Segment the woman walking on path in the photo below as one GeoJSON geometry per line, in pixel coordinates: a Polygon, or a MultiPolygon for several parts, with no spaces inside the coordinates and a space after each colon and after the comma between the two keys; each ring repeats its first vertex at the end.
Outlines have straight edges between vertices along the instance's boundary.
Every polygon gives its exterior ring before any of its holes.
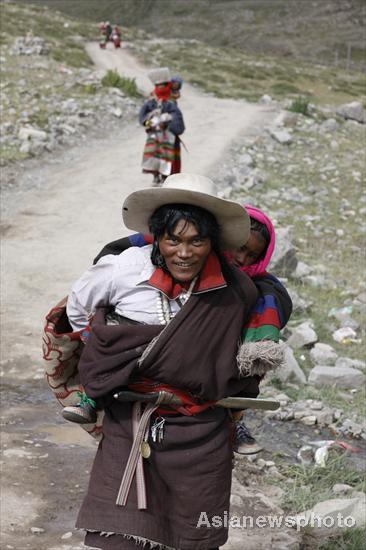
{"type": "Polygon", "coordinates": [[[239,248],[249,237],[249,216],[238,204],[214,197],[212,181],[201,176],[180,174],[169,177],[161,189],[147,189],[134,192],[125,200],[123,213],[125,225],[131,229],[154,236],[154,244],[141,248],[133,247],[119,255],[104,257],[75,284],[68,305],[68,314],[73,328],[79,330],[86,326],[91,314],[94,318],[79,365],[81,380],[89,396],[105,408],[104,435],[95,459],[87,496],[80,511],[77,526],[87,531],[86,544],[105,550],[137,549],[148,542],[152,547],[188,550],[210,550],[224,544],[227,538],[225,523],[215,529],[199,522],[203,512],[209,518],[228,514],[231,482],[232,422],[229,411],[212,406],[217,400],[230,395],[256,397],[261,374],[282,362],[277,349],[267,345],[259,363],[245,342],[238,353],[238,344],[257,296],[257,290],[248,276],[227,264],[221,255],[221,250],[239,248]],[[182,405],[156,405],[141,412],[140,405],[121,403],[113,398],[116,390],[126,387],[144,393],[159,390],[179,395],[182,405]],[[141,455],[135,449],[144,449],[143,467],[141,455]],[[150,431],[148,427],[148,415],[152,415],[150,431]]]}
{"type": "Polygon", "coordinates": [[[142,168],[143,172],[153,174],[153,184],[160,185],[165,178],[171,174],[180,172],[180,143],[179,136],[183,133],[185,128],[182,114],[177,104],[177,95],[171,80],[170,71],[166,68],[160,68],[150,71],[148,75],[155,87],[151,96],[143,105],[140,110],[139,117],[140,124],[144,126],[147,135],[143,155],[142,168]]]}

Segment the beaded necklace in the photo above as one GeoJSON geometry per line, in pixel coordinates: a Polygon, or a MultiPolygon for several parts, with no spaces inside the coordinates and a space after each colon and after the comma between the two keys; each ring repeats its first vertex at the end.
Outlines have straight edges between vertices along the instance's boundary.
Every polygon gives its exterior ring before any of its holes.
{"type": "MultiPolygon", "coordinates": [[[[159,291],[157,295],[156,304],[157,314],[160,324],[165,325],[169,323],[171,319],[175,316],[176,312],[172,312],[169,299],[165,294],[159,291]]],[[[181,308],[188,300],[191,295],[196,282],[198,277],[196,276],[192,281],[187,291],[180,294],[179,299],[178,297],[177,301],[181,308]]]]}

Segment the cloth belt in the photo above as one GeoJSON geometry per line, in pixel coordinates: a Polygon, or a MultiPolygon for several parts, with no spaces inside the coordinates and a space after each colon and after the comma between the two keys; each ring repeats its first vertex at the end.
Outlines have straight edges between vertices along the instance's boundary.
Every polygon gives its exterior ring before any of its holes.
{"type": "Polygon", "coordinates": [[[160,404],[165,401],[169,401],[172,397],[166,392],[160,391],[156,403],[151,403],[147,404],[145,409],[141,416],[141,403],[137,402],[134,403],[132,413],[133,443],[120,486],[116,501],[117,505],[122,506],[126,505],[133,478],[136,473],[137,496],[138,508],[142,510],[147,508],[146,486],[144,477],[143,464],[141,452],[141,445],[145,437],[151,415],[158,409],[160,404]]]}

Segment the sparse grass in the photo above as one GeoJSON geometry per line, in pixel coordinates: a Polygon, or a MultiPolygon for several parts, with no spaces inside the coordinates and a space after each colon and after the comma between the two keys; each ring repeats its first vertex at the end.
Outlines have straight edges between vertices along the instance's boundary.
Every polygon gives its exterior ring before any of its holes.
{"type": "Polygon", "coordinates": [[[140,97],[141,95],[137,89],[136,82],[134,78],[129,78],[123,77],[116,71],[112,70],[108,70],[106,74],[102,79],[102,85],[106,87],[114,87],[119,89],[127,95],[131,97],[140,97]]]}
{"type": "Polygon", "coordinates": [[[362,0],[354,0],[346,10],[340,6],[341,2],[324,1],[317,3],[302,1],[300,10],[298,2],[286,0],[245,0],[244,4],[235,0],[216,1],[198,0],[111,0],[103,2],[99,0],[88,0],[76,2],[69,0],[32,0],[39,4],[48,5],[54,9],[58,9],[74,17],[89,18],[95,21],[109,20],[146,30],[160,37],[177,39],[188,38],[198,39],[207,44],[222,48],[226,47],[245,52],[273,54],[294,59],[311,59],[315,64],[322,60],[329,64],[334,64],[337,51],[339,67],[345,67],[347,55],[347,43],[352,42],[352,63],[358,63],[359,67],[365,66],[365,56],[364,33],[362,14],[362,0]],[[88,3],[88,10],[84,9],[84,3],[88,3]],[[330,11],[329,4],[335,4],[330,11]]]}
{"type": "Polygon", "coordinates": [[[345,456],[336,454],[336,450],[331,450],[330,455],[325,468],[316,465],[309,467],[283,462],[276,464],[279,470],[285,477],[287,481],[290,478],[294,480],[292,484],[282,482],[282,487],[285,491],[284,499],[282,503],[286,511],[293,513],[299,513],[312,507],[318,502],[334,498],[334,494],[331,490],[335,484],[347,484],[353,487],[355,491],[365,491],[366,487],[365,485],[366,481],[364,475],[345,463],[345,456]]]}
{"type": "Polygon", "coordinates": [[[205,91],[213,93],[219,97],[241,98],[256,102],[265,93],[276,99],[298,96],[304,96],[316,103],[331,103],[338,104],[353,100],[356,95],[366,98],[366,76],[361,73],[346,73],[342,71],[282,58],[278,59],[260,54],[252,55],[235,49],[211,47],[197,41],[183,40],[173,43],[164,43],[163,47],[154,40],[145,39],[139,43],[140,48],[138,54],[144,63],[151,64],[151,58],[158,65],[167,65],[175,72],[179,72],[186,80],[199,86],[205,91]]]}
{"type": "Polygon", "coordinates": [[[321,543],[317,546],[317,550],[365,550],[366,546],[365,539],[365,528],[358,528],[353,528],[340,530],[332,537],[321,543]]]}
{"type": "Polygon", "coordinates": [[[41,36],[46,42],[50,50],[50,55],[55,61],[69,65],[73,67],[86,67],[91,66],[91,61],[84,48],[85,41],[94,38],[96,33],[95,25],[74,21],[53,11],[46,8],[41,8],[28,4],[23,5],[19,4],[15,5],[7,4],[1,4],[1,29],[2,27],[1,40],[2,44],[6,44],[11,45],[17,36],[24,36],[30,31],[36,36],[41,36]],[[14,35],[14,29],[16,29],[16,35],[14,35]]]}

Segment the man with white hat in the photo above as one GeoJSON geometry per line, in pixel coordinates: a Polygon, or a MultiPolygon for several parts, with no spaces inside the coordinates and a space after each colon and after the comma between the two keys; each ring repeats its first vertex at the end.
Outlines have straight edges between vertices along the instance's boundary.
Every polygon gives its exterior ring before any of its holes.
{"type": "Polygon", "coordinates": [[[168,68],[163,67],[151,70],[148,75],[151,81],[154,85],[154,89],[150,97],[141,108],[139,115],[139,121],[144,127],[147,133],[147,137],[143,155],[142,168],[143,172],[153,174],[153,184],[157,185],[161,184],[167,176],[180,171],[180,141],[179,136],[183,133],[185,128],[182,114],[176,102],[171,96],[172,90],[171,76],[168,68]]]}
{"type": "Polygon", "coordinates": [[[243,366],[238,361],[238,346],[244,325],[257,298],[256,287],[246,274],[232,270],[221,255],[221,251],[242,246],[249,238],[250,224],[248,215],[240,204],[215,197],[213,182],[206,177],[188,174],[175,174],[166,179],[162,187],[138,190],[128,196],[123,205],[123,221],[129,229],[154,235],[154,244],[141,248],[132,247],[119,255],[105,256],[76,282],[68,301],[67,313],[74,330],[82,331],[94,314],[89,336],[79,364],[81,381],[88,396],[106,409],[103,427],[104,438],[98,449],[91,475],[88,492],[78,516],[77,527],[86,530],[86,545],[105,550],[136,550],[147,544],[162,548],[197,550],[216,550],[227,541],[228,529],[223,517],[228,513],[230,502],[232,444],[232,422],[228,411],[213,406],[219,399],[232,395],[256,397],[260,377],[248,358],[243,366]],[[163,400],[142,410],[140,402],[123,403],[112,396],[121,388],[141,393],[159,392],[163,400]],[[180,397],[181,405],[173,405],[169,397],[173,394],[180,397]],[[222,518],[222,522],[212,530],[212,517],[222,518]]]}

